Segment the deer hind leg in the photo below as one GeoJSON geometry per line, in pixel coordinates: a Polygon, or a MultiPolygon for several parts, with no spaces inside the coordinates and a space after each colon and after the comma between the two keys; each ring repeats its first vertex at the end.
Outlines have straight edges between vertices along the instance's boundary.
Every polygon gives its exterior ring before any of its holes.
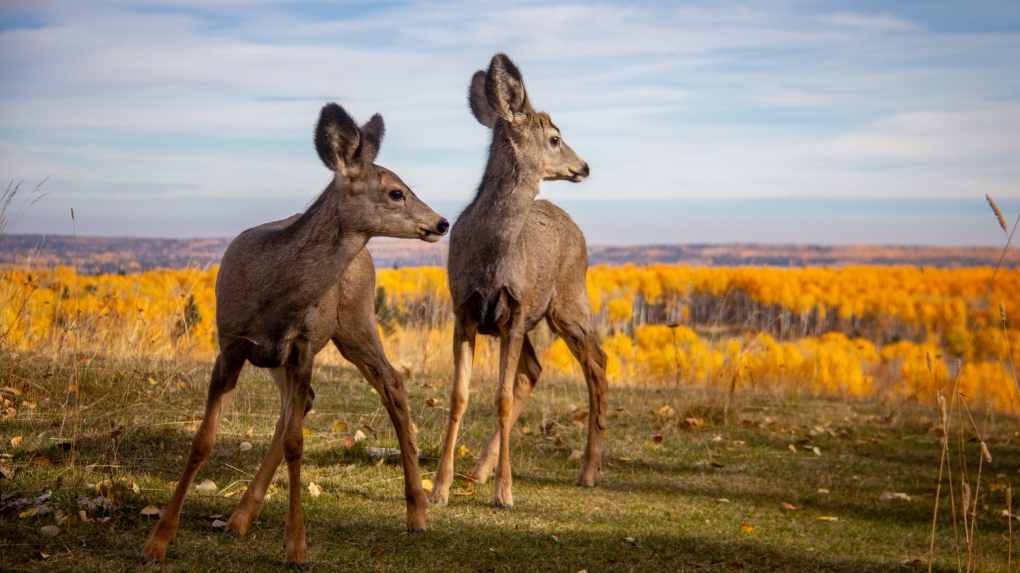
{"type": "MultiPolygon", "coordinates": [[[[510,428],[515,425],[540,376],[542,368],[538,360],[534,349],[526,334],[523,341],[520,360],[518,361],[513,393],[513,404],[510,415],[510,428]]],[[[483,450],[477,463],[471,472],[471,476],[483,484],[488,480],[497,464],[498,460],[500,433],[498,427],[483,450]]]]}
{"type": "Polygon", "coordinates": [[[230,402],[240,371],[244,364],[244,359],[229,359],[221,353],[217,358],[212,374],[204,417],[192,441],[185,468],[168,505],[151,536],[144,546],[140,557],[142,561],[164,560],[169,545],[175,537],[178,527],[184,500],[198,471],[213,449],[216,430],[230,402]]]}
{"type": "Polygon", "coordinates": [[[458,316],[455,326],[453,343],[455,374],[453,387],[451,393],[449,417],[433,488],[430,499],[434,505],[447,505],[454,474],[454,452],[460,421],[467,406],[469,395],[469,384],[473,363],[476,334],[476,326],[469,319],[458,316]]]}
{"type": "Polygon", "coordinates": [[[302,423],[311,393],[311,375],[314,356],[306,340],[294,341],[289,361],[287,365],[287,378],[284,394],[283,432],[281,436],[283,455],[287,465],[289,486],[288,509],[284,533],[285,566],[304,569],[308,567],[306,543],[301,505],[302,488],[300,479],[303,444],[302,423]]]}
{"type": "MultiPolygon", "coordinates": [[[[275,428],[269,449],[255,476],[249,484],[242,497],[237,508],[228,520],[226,530],[229,535],[245,535],[251,524],[258,516],[266,493],[274,475],[283,458],[282,438],[286,411],[284,402],[281,406],[281,413],[275,428]]],[[[287,368],[276,368],[271,372],[283,399],[287,378],[287,368]]],[[[313,398],[310,390],[305,412],[311,409],[313,398]]]]}
{"type": "Polygon", "coordinates": [[[428,503],[422,485],[418,459],[419,455],[416,433],[405,397],[403,376],[397,372],[386,358],[374,319],[364,324],[365,328],[343,329],[334,336],[333,341],[343,356],[354,364],[379,394],[397,434],[404,474],[404,489],[407,513],[406,526],[408,532],[420,532],[426,529],[426,510],[428,503]]]}
{"type": "Polygon", "coordinates": [[[549,323],[553,331],[562,337],[581,366],[587,385],[589,397],[588,433],[586,446],[582,460],[582,467],[577,485],[593,487],[601,464],[601,455],[608,397],[608,382],[605,374],[606,362],[606,354],[598,344],[589,320],[585,319],[568,322],[551,318],[549,323]]]}

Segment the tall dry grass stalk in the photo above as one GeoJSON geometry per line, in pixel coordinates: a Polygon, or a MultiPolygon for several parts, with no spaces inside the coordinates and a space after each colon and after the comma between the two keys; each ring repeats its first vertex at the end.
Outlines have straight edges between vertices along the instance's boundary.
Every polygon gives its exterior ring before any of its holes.
{"type": "MultiPolygon", "coordinates": [[[[963,542],[966,546],[966,571],[984,570],[981,547],[976,545],[977,536],[978,504],[981,497],[981,480],[985,463],[991,464],[992,458],[986,442],[987,423],[990,417],[990,405],[985,408],[985,431],[980,430],[965,397],[960,391],[960,376],[963,370],[958,361],[955,378],[948,407],[945,396],[935,392],[942,433],[942,447],[929,551],[929,571],[932,570],[943,476],[948,477],[954,536],[954,545],[959,570],[964,572],[964,566],[958,522],[952,459],[950,455],[950,442],[954,437],[957,443],[959,483],[961,498],[960,511],[963,528],[963,542]],[[970,430],[979,446],[976,476],[972,483],[968,468],[966,445],[970,430]],[[957,420],[955,436],[950,431],[954,416],[957,420]]],[[[1010,232],[1000,209],[990,195],[985,196],[1000,227],[1006,235],[1006,243],[986,287],[982,305],[988,305],[993,285],[1007,254],[1012,255],[1015,264],[1016,257],[1012,247],[1013,235],[1020,221],[1020,215],[1010,232]]],[[[1012,499],[1010,486],[1005,518],[1010,521],[1008,542],[1007,571],[1011,569],[1012,537],[1012,499]]],[[[1007,353],[1011,352],[1009,341],[1004,303],[998,301],[1000,323],[1007,348],[1007,353]]],[[[976,319],[968,330],[965,350],[970,348],[977,325],[976,319]]],[[[1019,396],[1020,388],[1012,356],[1009,356],[1010,369],[1019,396]]],[[[931,376],[935,376],[931,356],[926,355],[927,363],[931,376]]]]}

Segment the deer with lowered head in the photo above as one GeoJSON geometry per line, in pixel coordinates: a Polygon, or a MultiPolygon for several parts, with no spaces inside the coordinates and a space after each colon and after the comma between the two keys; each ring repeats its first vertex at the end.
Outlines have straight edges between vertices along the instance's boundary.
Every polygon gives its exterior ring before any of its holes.
{"type": "Polygon", "coordinates": [[[495,469],[495,507],[513,507],[509,444],[511,429],[538,380],[542,368],[527,334],[543,319],[564,340],[582,367],[589,394],[588,434],[577,485],[593,487],[599,469],[607,403],[606,356],[596,341],[586,289],[587,251],[583,233],[564,211],[545,200],[536,200],[542,181],[563,180],[579,182],[590,174],[589,166],[566,144],[547,113],[534,111],[529,101],[520,71],[504,53],[495,55],[488,69],[475,72],[469,90],[469,107],[478,121],[493,131],[485,173],[474,198],[455,222],[449,239],[448,272],[454,312],[454,378],[448,422],[431,499],[437,505],[447,504],[453,477],[454,452],[459,424],[466,407],[477,333],[500,338],[498,388],[494,402],[499,424],[471,474],[484,483],[495,469]]]}
{"type": "Polygon", "coordinates": [[[374,164],[384,133],[383,118],[377,114],[360,128],[342,107],[332,102],[322,108],[315,134],[315,145],[322,162],[334,173],[333,180],[303,214],[249,229],[232,241],[223,257],[216,284],[216,319],[220,350],[213,369],[204,417],[193,439],[184,472],[165,511],[142,552],[142,560],[162,560],[177,531],[184,499],[199,469],[214,447],[216,429],[230,402],[242,367],[247,362],[271,371],[283,404],[268,453],[227,524],[228,533],[245,534],[258,513],[267,489],[281,460],[286,459],[289,482],[289,501],[284,533],[285,565],[307,569],[307,553],[301,507],[300,467],[303,448],[302,421],[314,402],[311,378],[315,354],[332,340],[342,354],[354,363],[378,392],[397,433],[404,468],[407,530],[413,532],[425,530],[427,500],[421,484],[415,431],[404,396],[402,376],[387,361],[377,332],[373,310],[374,268],[364,245],[374,235],[437,241],[449,228],[448,222],[423,203],[392,171],[374,164]]]}

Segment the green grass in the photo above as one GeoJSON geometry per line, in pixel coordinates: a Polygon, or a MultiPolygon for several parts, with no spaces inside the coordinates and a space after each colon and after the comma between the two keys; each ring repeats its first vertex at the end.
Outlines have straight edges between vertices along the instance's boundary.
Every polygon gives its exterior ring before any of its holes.
{"type": "MultiPolygon", "coordinates": [[[[316,408],[309,416],[302,481],[319,483],[325,494],[303,499],[312,570],[365,571],[558,571],[926,571],[941,447],[937,410],[926,404],[892,404],[739,394],[724,421],[725,396],[690,390],[613,388],[602,472],[593,490],[574,486],[580,464],[569,453],[583,446],[585,430],[574,424],[574,414],[588,403],[582,380],[542,380],[511,438],[515,508],[509,511],[492,508],[492,485],[457,481],[449,506],[428,509],[429,529],[424,535],[405,535],[400,464],[378,464],[343,442],[360,429],[371,446],[394,447],[395,436],[378,398],[352,367],[319,367],[315,373],[316,408]],[[542,436],[541,426],[554,419],[562,446],[542,436]],[[883,491],[908,493],[913,501],[879,501],[883,491]],[[706,425],[694,430],[683,419],[697,417],[706,425]],[[349,425],[342,434],[332,428],[337,419],[349,425]],[[657,413],[667,403],[674,412],[657,413]]],[[[17,509],[0,510],[0,571],[252,571],[281,566],[287,479],[282,469],[273,484],[280,490],[266,501],[261,516],[245,538],[231,538],[211,528],[212,515],[229,516],[238,499],[223,497],[246,482],[264,455],[279,408],[278,395],[268,375],[246,368],[231,410],[220,429],[216,450],[197,477],[217,482],[217,494],[189,494],[176,540],[163,564],[135,565],[134,559],[156,523],[139,512],[149,504],[165,506],[189,448],[188,425],[201,416],[210,364],[113,361],[100,357],[60,358],[6,354],[0,357],[0,385],[22,392],[2,391],[18,413],[0,420],[0,462],[16,470],[13,479],[0,479],[1,507],[51,489],[54,507],[77,515],[79,497],[100,495],[90,487],[107,478],[140,488],[110,509],[90,512],[93,524],[72,520],[53,538],[41,534],[40,527],[54,523],[53,515],[20,518],[17,509]],[[247,440],[255,447],[242,453],[239,444],[247,440]]],[[[992,462],[983,464],[971,571],[1007,571],[1006,491],[990,485],[1017,483],[1016,418],[976,414],[978,426],[987,425],[992,462]]],[[[406,393],[419,429],[423,476],[433,477],[450,380],[412,375],[406,393]]],[[[476,380],[460,440],[476,453],[494,427],[491,380],[476,380]]],[[[945,477],[936,533],[934,571],[967,570],[967,547],[957,550],[945,477]]],[[[980,444],[965,438],[962,452],[973,485],[977,478],[980,444]]],[[[959,479],[960,441],[951,441],[954,479],[959,479]]],[[[467,473],[475,461],[470,456],[457,460],[457,472],[467,473]]]]}

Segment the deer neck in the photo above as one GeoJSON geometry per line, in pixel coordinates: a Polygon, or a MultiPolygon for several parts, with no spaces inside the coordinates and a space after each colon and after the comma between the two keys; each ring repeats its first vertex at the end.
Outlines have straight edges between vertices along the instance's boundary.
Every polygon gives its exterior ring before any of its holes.
{"type": "Polygon", "coordinates": [[[497,256],[516,245],[540,189],[541,179],[540,169],[536,162],[521,152],[519,144],[507,137],[493,139],[485,172],[473,205],[472,214],[479,225],[483,225],[489,238],[489,248],[496,250],[489,254],[497,256]]]}
{"type": "Polygon", "coordinates": [[[285,246],[276,258],[277,273],[300,277],[296,285],[292,280],[293,302],[298,306],[307,306],[313,304],[336,282],[370,238],[367,233],[356,231],[349,210],[344,208],[343,191],[337,182],[330,185],[306,211],[294,223],[279,231],[277,244],[285,246]]]}

